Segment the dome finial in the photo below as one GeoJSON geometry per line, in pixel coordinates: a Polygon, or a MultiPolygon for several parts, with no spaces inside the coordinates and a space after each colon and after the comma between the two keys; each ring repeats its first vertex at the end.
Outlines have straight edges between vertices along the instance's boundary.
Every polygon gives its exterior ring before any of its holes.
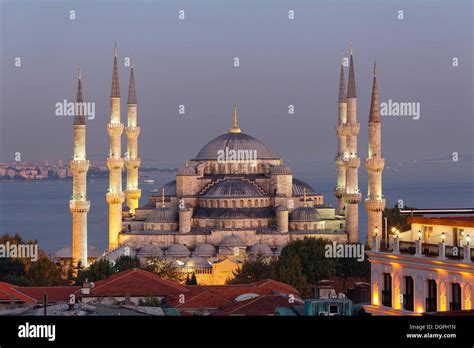
{"type": "Polygon", "coordinates": [[[304,207],[307,207],[307,188],[305,187],[303,191],[303,195],[304,207]]]}
{"type": "Polygon", "coordinates": [[[82,78],[81,71],[81,67],[79,63],[78,68],[78,80],[81,80],[82,78]]]}
{"type": "Polygon", "coordinates": [[[373,75],[374,73],[374,77],[376,77],[376,61],[374,61],[374,69],[373,67],[374,70],[373,75]]]}
{"type": "Polygon", "coordinates": [[[165,208],[165,190],[163,186],[161,196],[162,196],[161,199],[162,200],[161,207],[164,208],[165,208]]]}
{"type": "Polygon", "coordinates": [[[237,122],[237,107],[238,106],[234,105],[233,123],[233,127],[229,130],[229,133],[241,133],[241,129],[238,127],[237,122]]]}
{"type": "Polygon", "coordinates": [[[186,167],[190,165],[189,164],[188,160],[185,160],[185,165],[186,167]]]}

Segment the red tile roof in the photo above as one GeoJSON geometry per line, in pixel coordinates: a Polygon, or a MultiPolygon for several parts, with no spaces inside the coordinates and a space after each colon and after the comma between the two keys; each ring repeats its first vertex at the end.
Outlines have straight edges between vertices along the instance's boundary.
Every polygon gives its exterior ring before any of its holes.
{"type": "Polygon", "coordinates": [[[0,282],[0,300],[5,301],[10,301],[10,299],[35,304],[43,301],[43,295],[48,293],[48,303],[68,300],[70,295],[79,289],[81,287],[75,286],[70,287],[64,286],[54,287],[22,287],[3,282],[0,282]]]}
{"type": "Polygon", "coordinates": [[[295,303],[290,303],[288,297],[284,296],[272,295],[265,295],[235,303],[230,305],[223,308],[219,311],[212,313],[211,315],[221,316],[224,315],[234,315],[257,316],[274,315],[276,307],[290,307],[295,306],[295,303]]]}
{"type": "Polygon", "coordinates": [[[96,282],[89,295],[82,295],[82,297],[98,297],[121,296],[129,295],[132,296],[163,296],[178,295],[190,291],[183,285],[177,282],[164,279],[153,273],[138,269],[131,269],[126,271],[115,274],[104,280],[96,282]]]}

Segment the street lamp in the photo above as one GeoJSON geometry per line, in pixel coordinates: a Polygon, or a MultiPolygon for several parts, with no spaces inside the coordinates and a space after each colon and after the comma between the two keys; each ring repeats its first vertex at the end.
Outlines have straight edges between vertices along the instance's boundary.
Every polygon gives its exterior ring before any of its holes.
{"type": "Polygon", "coordinates": [[[418,237],[420,241],[421,239],[421,234],[422,236],[420,229],[418,232],[418,237]]]}
{"type": "Polygon", "coordinates": [[[469,245],[470,241],[470,236],[468,235],[467,234],[466,239],[467,245],[469,245]]]}
{"type": "Polygon", "coordinates": [[[376,236],[378,236],[378,229],[377,225],[374,229],[375,235],[376,236]]]}
{"type": "Polygon", "coordinates": [[[445,242],[445,238],[446,238],[445,232],[442,232],[441,237],[443,244],[445,242]]]}
{"type": "Polygon", "coordinates": [[[400,238],[399,237],[400,232],[397,228],[396,233],[396,238],[400,238]]]}

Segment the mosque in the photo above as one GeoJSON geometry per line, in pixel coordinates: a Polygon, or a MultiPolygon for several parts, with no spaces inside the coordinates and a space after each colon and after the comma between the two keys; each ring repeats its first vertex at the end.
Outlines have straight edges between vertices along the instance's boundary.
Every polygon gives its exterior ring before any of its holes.
{"type": "MultiPolygon", "coordinates": [[[[113,259],[122,254],[150,257],[166,257],[186,272],[194,272],[202,283],[223,283],[226,276],[239,267],[245,258],[260,255],[267,258],[278,257],[283,247],[291,241],[309,237],[328,239],[339,243],[358,242],[358,207],[362,196],[358,187],[358,170],[360,162],[357,152],[357,138],[360,126],[356,118],[356,91],[352,47],[350,54],[348,88],[345,88],[344,65],[341,61],[338,108],[339,113],[336,131],[338,139],[336,162],[338,173],[335,194],[338,200],[337,209],[324,202],[324,197],[306,182],[294,177],[291,169],[264,143],[239,129],[237,109],[234,105],[232,127],[203,146],[194,158],[187,160],[177,173],[176,178],[148,196],[145,203],[140,205],[141,192],[138,180],[140,161],[138,150],[139,127],[133,62],[131,66],[128,94],[127,127],[121,121],[117,51],[115,47],[110,104],[110,122],[107,126],[110,142],[110,150],[107,165],[109,172],[109,187],[106,197],[109,208],[109,247],[104,256],[113,259]],[[126,134],[126,153],[122,155],[122,133],[126,134]],[[122,191],[122,172],[126,169],[125,192],[122,191]]],[[[73,198],[70,203],[73,220],[72,260],[87,265],[87,213],[91,204],[87,201],[86,180],[88,165],[85,153],[85,119],[79,112],[74,123],[74,159],[70,162],[73,173],[73,198]]],[[[369,225],[374,229],[381,225],[381,213],[386,203],[381,194],[381,174],[384,162],[380,155],[380,119],[372,118],[372,107],[369,123],[369,157],[365,163],[369,174],[369,194],[365,202],[369,213],[369,225]]],[[[77,103],[82,103],[82,82],[79,74],[77,103]]],[[[372,95],[372,103],[378,103],[378,91],[372,95]]],[[[374,65],[374,91],[376,86],[374,65]]]]}

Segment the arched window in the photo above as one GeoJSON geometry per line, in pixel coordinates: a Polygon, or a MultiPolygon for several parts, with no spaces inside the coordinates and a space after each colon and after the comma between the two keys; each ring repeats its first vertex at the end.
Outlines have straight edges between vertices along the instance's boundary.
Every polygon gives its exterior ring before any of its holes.
{"type": "Polygon", "coordinates": [[[254,204],[255,207],[258,207],[258,199],[255,199],[254,204]]]}
{"type": "Polygon", "coordinates": [[[224,202],[224,208],[228,208],[228,202],[226,199],[224,202]]]}
{"type": "Polygon", "coordinates": [[[240,203],[240,208],[243,208],[244,206],[244,201],[242,200],[240,200],[239,205],[240,203]]]}
{"type": "Polygon", "coordinates": [[[252,206],[252,203],[250,199],[247,201],[247,206],[250,207],[252,206]]]}
{"type": "Polygon", "coordinates": [[[234,200],[232,200],[232,208],[236,208],[236,201],[234,200]]]}

